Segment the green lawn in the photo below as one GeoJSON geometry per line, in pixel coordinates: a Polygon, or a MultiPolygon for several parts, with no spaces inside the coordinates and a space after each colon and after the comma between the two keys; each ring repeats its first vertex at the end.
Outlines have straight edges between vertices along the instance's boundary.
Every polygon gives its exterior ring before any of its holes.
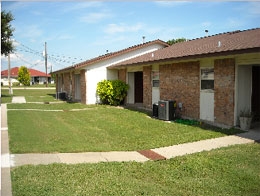
{"type": "Polygon", "coordinates": [[[17,89],[13,89],[13,95],[9,95],[9,90],[7,89],[1,89],[1,102],[4,103],[11,103],[12,99],[12,96],[25,96],[26,102],[54,102],[59,101],[55,99],[55,89],[43,89],[45,88],[39,89],[32,89],[28,87],[29,88],[23,89],[25,88],[17,89]]]}
{"type": "Polygon", "coordinates": [[[113,162],[111,163],[87,164],[70,165],[58,164],[35,166],[23,166],[11,170],[13,196],[32,195],[42,196],[49,195],[63,196],[94,195],[172,195],[185,196],[189,195],[194,196],[221,196],[225,195],[234,196],[260,196],[260,144],[247,144],[245,145],[238,145],[211,151],[194,154],[163,161],[150,161],[143,163],[130,162],[120,163],[113,162]]]}
{"type": "Polygon", "coordinates": [[[144,113],[113,107],[98,105],[88,105],[76,104],[62,103],[60,104],[8,104],[8,109],[16,109],[30,108],[46,110],[63,110],[61,111],[35,111],[13,110],[8,110],[8,123],[10,143],[10,149],[12,153],[55,152],[76,152],[99,151],[104,151],[141,150],[183,143],[224,136],[227,134],[233,134],[239,131],[233,129],[229,130],[217,128],[212,129],[196,126],[191,126],[174,123],[169,123],[154,119],[152,119],[144,113]],[[76,108],[83,110],[78,111],[71,111],[76,108]]]}

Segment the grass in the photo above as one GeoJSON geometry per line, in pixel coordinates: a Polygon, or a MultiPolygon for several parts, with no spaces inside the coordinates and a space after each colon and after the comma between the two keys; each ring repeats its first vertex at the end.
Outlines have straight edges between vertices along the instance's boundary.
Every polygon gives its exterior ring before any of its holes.
{"type": "Polygon", "coordinates": [[[35,89],[25,88],[27,89],[22,88],[20,89],[13,89],[13,94],[14,95],[9,95],[9,90],[7,89],[1,89],[1,103],[11,103],[12,99],[13,96],[25,96],[26,102],[52,102],[59,101],[55,99],[55,89],[35,89]]]}
{"type": "MultiPolygon", "coordinates": [[[[95,105],[85,105],[77,103],[68,103],[62,102],[58,104],[38,104],[34,103],[18,104],[8,104],[8,123],[10,142],[10,149],[12,153],[39,153],[62,152],[85,152],[89,151],[140,150],[172,145],[182,143],[223,136],[227,134],[233,134],[238,132],[238,130],[230,129],[231,130],[202,126],[195,126],[183,125],[176,123],[168,123],[150,118],[144,113],[114,107],[95,105]],[[43,111],[27,111],[24,109],[28,109],[45,110],[43,111]],[[84,109],[80,111],[71,111],[74,109],[84,109]]],[[[55,89],[44,89],[40,90],[28,89],[14,89],[14,96],[25,96],[27,102],[37,102],[54,101],[55,89]]],[[[8,98],[8,90],[2,89],[2,94],[8,98]]]]}
{"type": "Polygon", "coordinates": [[[236,196],[240,195],[247,196],[260,196],[260,144],[247,144],[245,145],[238,145],[211,151],[194,154],[163,161],[150,161],[143,163],[130,162],[120,163],[79,164],[73,165],[58,164],[35,166],[23,166],[11,170],[13,196],[32,195],[42,196],[47,195],[65,196],[88,195],[158,195],[203,196],[232,195],[236,196]]]}
{"type": "Polygon", "coordinates": [[[123,151],[140,150],[172,145],[177,144],[224,136],[228,134],[233,134],[239,131],[231,128],[230,130],[217,128],[212,129],[208,127],[183,125],[176,123],[168,123],[158,120],[149,118],[146,114],[139,112],[113,107],[97,105],[93,105],[89,106],[80,104],[75,104],[63,103],[61,104],[8,104],[8,109],[18,109],[29,108],[49,110],[62,110],[59,112],[49,111],[35,111],[13,110],[8,110],[8,123],[10,143],[10,149],[12,153],[32,153],[39,152],[43,153],[56,152],[76,152],[99,151],[123,151]],[[84,109],[79,111],[70,111],[75,108],[84,109]]]}

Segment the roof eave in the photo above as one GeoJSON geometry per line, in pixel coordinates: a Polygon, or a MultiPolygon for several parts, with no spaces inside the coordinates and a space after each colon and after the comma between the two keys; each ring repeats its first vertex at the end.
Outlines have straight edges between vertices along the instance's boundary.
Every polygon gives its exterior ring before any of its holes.
{"type": "Polygon", "coordinates": [[[130,66],[144,66],[154,64],[159,64],[171,61],[179,61],[196,59],[200,58],[211,57],[221,56],[234,55],[239,54],[260,52],[260,47],[256,47],[254,48],[250,48],[237,50],[225,51],[211,53],[199,54],[187,56],[176,57],[161,59],[149,61],[133,63],[131,64],[122,65],[114,66],[109,67],[109,69],[121,69],[126,68],[130,66]]]}

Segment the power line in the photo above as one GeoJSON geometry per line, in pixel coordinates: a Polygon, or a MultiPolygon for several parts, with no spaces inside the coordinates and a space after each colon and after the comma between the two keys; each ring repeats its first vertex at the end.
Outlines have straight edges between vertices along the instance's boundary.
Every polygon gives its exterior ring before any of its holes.
{"type": "MultiPolygon", "coordinates": [[[[48,53],[48,60],[61,63],[74,64],[77,62],[80,62],[84,60],[82,57],[73,57],[68,55],[60,54],[54,54],[50,53],[49,55],[48,53]]],[[[43,57],[42,52],[32,49],[29,47],[17,41],[20,45],[18,45],[22,47],[23,48],[18,48],[19,51],[28,53],[33,54],[40,57],[43,57]]]]}

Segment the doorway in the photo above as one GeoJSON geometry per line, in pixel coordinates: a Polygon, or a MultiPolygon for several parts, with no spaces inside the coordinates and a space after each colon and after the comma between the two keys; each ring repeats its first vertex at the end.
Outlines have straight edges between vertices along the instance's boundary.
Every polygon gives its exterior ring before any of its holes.
{"type": "Polygon", "coordinates": [[[143,103],[143,72],[135,72],[134,75],[134,86],[135,88],[134,93],[135,103],[143,103]]]}
{"type": "Polygon", "coordinates": [[[253,66],[252,69],[252,88],[251,105],[251,110],[254,114],[255,116],[254,120],[256,121],[260,121],[260,101],[259,103],[260,97],[260,66],[253,66]]]}

